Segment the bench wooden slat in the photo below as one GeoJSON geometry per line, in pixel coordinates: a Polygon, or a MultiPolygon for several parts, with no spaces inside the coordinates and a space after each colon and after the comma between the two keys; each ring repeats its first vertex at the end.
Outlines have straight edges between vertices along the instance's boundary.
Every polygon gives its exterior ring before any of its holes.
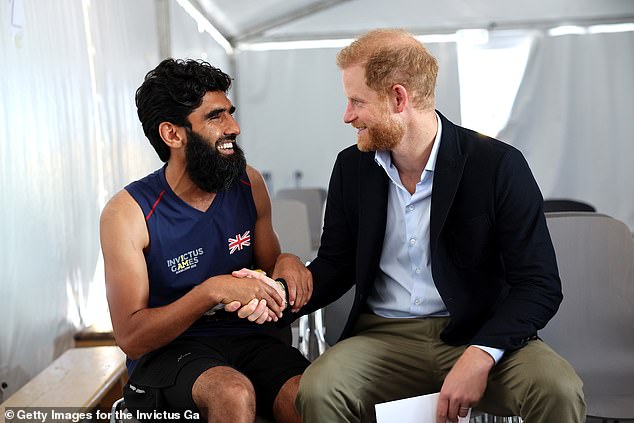
{"type": "Polygon", "coordinates": [[[65,407],[89,410],[96,407],[109,390],[117,384],[125,374],[125,355],[119,347],[111,346],[94,347],[69,349],[40,373],[0,405],[0,410],[9,407],[65,407]]]}

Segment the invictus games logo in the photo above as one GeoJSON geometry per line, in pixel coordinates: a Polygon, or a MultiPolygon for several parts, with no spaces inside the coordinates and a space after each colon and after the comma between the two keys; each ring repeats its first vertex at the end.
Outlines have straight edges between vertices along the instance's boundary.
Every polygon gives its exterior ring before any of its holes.
{"type": "Polygon", "coordinates": [[[195,250],[189,251],[178,256],[172,259],[167,259],[167,265],[173,273],[178,274],[185,271],[196,267],[199,261],[199,256],[203,256],[204,252],[202,247],[195,250]]]}

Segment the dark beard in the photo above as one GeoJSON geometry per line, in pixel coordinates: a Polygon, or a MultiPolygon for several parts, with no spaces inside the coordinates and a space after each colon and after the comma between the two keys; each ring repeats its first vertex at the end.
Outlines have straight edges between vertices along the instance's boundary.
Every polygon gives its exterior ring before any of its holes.
{"type": "Polygon", "coordinates": [[[228,191],[239,179],[246,170],[246,160],[243,152],[235,142],[236,135],[226,136],[216,141],[225,142],[233,142],[234,148],[233,154],[225,156],[218,152],[216,148],[216,143],[211,143],[190,129],[186,128],[187,135],[186,156],[186,168],[189,176],[196,186],[207,192],[214,193],[221,191],[228,191]]]}

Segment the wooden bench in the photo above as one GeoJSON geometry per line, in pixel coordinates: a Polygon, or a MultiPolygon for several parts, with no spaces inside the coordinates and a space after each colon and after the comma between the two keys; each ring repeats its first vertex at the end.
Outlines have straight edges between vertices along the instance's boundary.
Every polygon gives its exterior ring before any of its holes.
{"type": "MultiPolygon", "coordinates": [[[[62,409],[74,409],[80,411],[90,411],[97,408],[108,409],[116,399],[122,397],[122,390],[127,378],[127,373],[125,365],[125,355],[117,346],[102,346],[98,347],[76,348],[68,350],[0,405],[0,423],[5,421],[5,410],[10,407],[17,409],[34,407],[62,409]]],[[[18,422],[17,418],[11,421],[18,422]]]]}
{"type": "Polygon", "coordinates": [[[100,328],[93,325],[88,327],[77,333],[74,336],[75,348],[84,347],[107,346],[113,346],[117,345],[114,336],[113,332],[111,327],[107,328],[100,328]]]}

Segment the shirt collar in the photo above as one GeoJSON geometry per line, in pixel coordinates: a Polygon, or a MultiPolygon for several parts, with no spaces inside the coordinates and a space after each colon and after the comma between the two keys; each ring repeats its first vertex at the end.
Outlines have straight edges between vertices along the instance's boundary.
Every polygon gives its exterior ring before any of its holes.
{"type": "MultiPolygon", "coordinates": [[[[425,167],[426,171],[434,172],[439,148],[441,140],[442,130],[442,123],[438,114],[436,113],[438,127],[430,156],[425,167]]],[[[392,162],[390,150],[376,150],[374,160],[385,170],[388,176],[392,177],[390,169],[394,169],[392,162]]],[[[421,181],[424,176],[424,171],[421,175],[421,181]]]]}

